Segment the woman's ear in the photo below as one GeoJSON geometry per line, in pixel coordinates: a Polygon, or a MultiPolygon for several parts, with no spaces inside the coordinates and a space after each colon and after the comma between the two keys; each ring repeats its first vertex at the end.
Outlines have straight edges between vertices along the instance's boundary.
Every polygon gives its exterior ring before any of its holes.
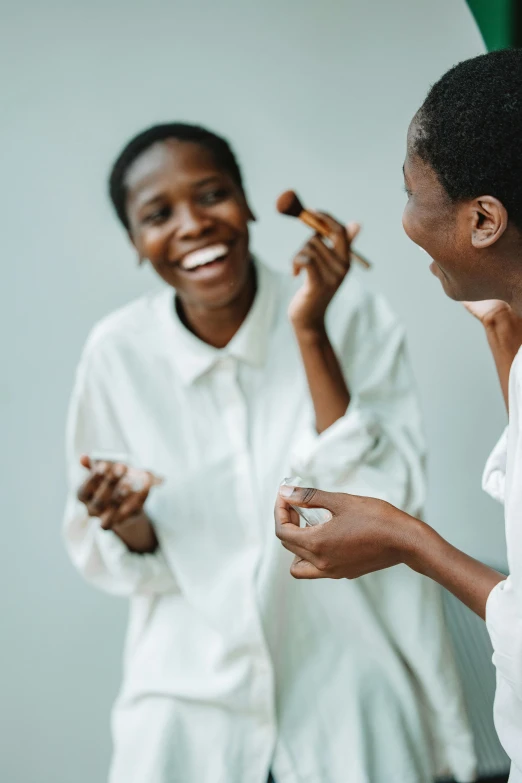
{"type": "Polygon", "coordinates": [[[471,218],[472,222],[471,231],[471,238],[473,246],[478,249],[484,249],[493,245],[504,233],[508,224],[508,213],[502,202],[492,196],[483,196],[473,200],[471,205],[472,213],[471,218]]]}

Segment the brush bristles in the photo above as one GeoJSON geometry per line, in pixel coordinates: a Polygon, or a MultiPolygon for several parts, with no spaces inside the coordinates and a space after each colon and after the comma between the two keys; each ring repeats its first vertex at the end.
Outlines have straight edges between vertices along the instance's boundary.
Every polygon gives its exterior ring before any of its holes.
{"type": "Polygon", "coordinates": [[[281,194],[277,200],[276,205],[278,212],[289,216],[298,217],[302,213],[304,209],[297,195],[294,191],[289,190],[281,194]]]}

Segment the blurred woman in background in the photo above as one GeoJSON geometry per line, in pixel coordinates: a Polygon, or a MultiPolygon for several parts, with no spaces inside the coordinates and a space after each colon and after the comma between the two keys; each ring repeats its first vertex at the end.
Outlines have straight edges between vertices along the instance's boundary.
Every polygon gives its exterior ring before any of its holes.
{"type": "Polygon", "coordinates": [[[84,577],[103,590],[132,599],[123,684],[114,709],[112,783],[265,783],[270,773],[278,783],[305,781],[337,783],[431,783],[438,773],[452,773],[461,781],[473,780],[474,756],[443,620],[438,588],[405,569],[369,577],[356,583],[296,582],[287,575],[291,557],[273,536],[273,497],[283,476],[299,473],[311,485],[381,497],[410,512],[420,514],[424,502],[423,439],[402,329],[382,299],[364,290],[354,277],[344,283],[350,267],[350,243],[357,230],[320,213],[331,229],[331,247],[314,235],[292,260],[295,275],[306,269],[298,283],[255,260],[249,242],[250,211],[238,164],[226,141],[195,125],[170,124],[151,128],[130,141],[116,161],[109,181],[113,205],[141,260],[147,260],[168,286],[158,295],[144,297],[107,317],[92,330],[79,366],[71,404],[67,438],[70,492],[64,532],[70,556],[84,577]]]}

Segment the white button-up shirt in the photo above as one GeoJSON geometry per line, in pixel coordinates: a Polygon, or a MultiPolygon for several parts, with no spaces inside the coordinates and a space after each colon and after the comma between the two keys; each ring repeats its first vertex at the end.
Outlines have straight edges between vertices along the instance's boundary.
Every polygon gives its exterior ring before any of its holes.
{"type": "Polygon", "coordinates": [[[495,702],[495,723],[501,742],[513,762],[510,783],[522,783],[522,349],[517,355],[511,368],[509,386],[509,426],[504,433],[489,459],[484,473],[483,486],[490,495],[504,503],[509,576],[492,590],[486,606],[486,620],[494,650],[493,659],[497,672],[497,688],[495,702]]]}
{"type": "Polygon", "coordinates": [[[278,783],[430,783],[437,772],[450,771],[463,781],[473,780],[474,756],[444,624],[438,587],[403,567],[353,581],[294,581],[289,574],[291,557],[274,536],[273,505],[280,480],[294,473],[319,486],[381,497],[416,514],[424,501],[423,446],[418,407],[405,354],[403,331],[382,299],[364,291],[355,278],[349,277],[328,310],[328,328],[353,396],[346,415],[320,436],[315,433],[313,408],[287,309],[296,284],[258,264],[258,289],[254,305],[240,330],[226,348],[219,351],[198,340],[177,318],[172,290],[138,300],[99,323],[88,341],[77,374],[67,433],[70,494],[64,523],[69,554],[82,574],[97,587],[132,599],[122,687],[113,714],[114,753],[110,783],[265,783],[270,767],[278,783]],[[146,508],[155,525],[161,548],[152,555],[131,554],[115,534],[103,531],[74,496],[83,477],[79,454],[105,450],[127,454],[130,462],[166,478],[150,495],[146,508]]]}

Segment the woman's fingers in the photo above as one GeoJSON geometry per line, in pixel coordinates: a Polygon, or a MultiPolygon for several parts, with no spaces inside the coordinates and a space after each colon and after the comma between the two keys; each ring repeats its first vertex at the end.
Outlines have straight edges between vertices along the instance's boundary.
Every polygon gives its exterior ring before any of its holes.
{"type": "Polygon", "coordinates": [[[312,248],[308,247],[308,242],[297,255],[294,259],[293,268],[294,276],[298,276],[301,272],[304,269],[308,277],[308,281],[313,288],[321,286],[323,281],[321,273],[315,258],[315,254],[312,248]]]}
{"type": "Polygon", "coordinates": [[[285,484],[280,486],[279,491],[278,500],[288,504],[305,508],[323,508],[331,512],[333,516],[343,499],[349,499],[349,495],[327,492],[313,488],[294,487],[285,484]]]}
{"type": "Polygon", "coordinates": [[[349,260],[350,240],[347,231],[346,226],[340,223],[327,213],[316,211],[314,213],[328,229],[329,233],[329,237],[335,251],[341,259],[345,259],[349,260]]]}
{"type": "Polygon", "coordinates": [[[84,503],[90,516],[99,518],[102,529],[109,529],[140,513],[152,487],[161,484],[164,480],[148,471],[130,467],[122,463],[118,463],[105,460],[92,460],[85,455],[80,458],[81,464],[90,470],[90,474],[78,491],[78,499],[84,503]]]}
{"type": "Polygon", "coordinates": [[[320,526],[314,527],[305,527],[301,528],[298,514],[291,506],[287,499],[279,494],[276,499],[275,512],[276,534],[284,547],[298,557],[310,563],[320,571],[321,567],[321,560],[320,541],[321,535],[320,526]]]}
{"type": "Polygon", "coordinates": [[[479,320],[483,321],[485,317],[491,317],[501,311],[509,309],[509,305],[500,300],[486,300],[482,301],[470,302],[464,301],[462,302],[463,306],[473,315],[479,320]]]}
{"type": "Polygon", "coordinates": [[[298,276],[303,269],[307,270],[313,261],[313,253],[309,247],[308,241],[299,251],[296,255],[293,260],[293,272],[294,276],[298,276]]]}
{"type": "Polygon", "coordinates": [[[306,580],[324,578],[324,573],[311,563],[305,559],[296,555],[290,568],[290,572],[293,577],[297,579],[308,579],[306,580]]]}
{"type": "Polygon", "coordinates": [[[142,510],[149,493],[149,490],[138,492],[130,492],[122,502],[107,509],[100,517],[101,528],[106,530],[111,529],[126,522],[131,518],[138,515],[142,510]]]}
{"type": "Polygon", "coordinates": [[[310,247],[315,251],[315,258],[321,273],[325,281],[331,285],[338,284],[339,280],[344,278],[350,266],[350,261],[349,254],[343,261],[338,257],[334,250],[328,248],[320,237],[314,236],[309,242],[310,247]]]}
{"type": "Polygon", "coordinates": [[[105,524],[113,527],[122,523],[131,517],[139,514],[142,510],[152,486],[162,483],[162,480],[147,471],[129,468],[114,489],[114,499],[115,509],[113,513],[105,520],[105,524]]]}
{"type": "Polygon", "coordinates": [[[77,494],[79,500],[84,503],[88,503],[94,495],[103,481],[105,476],[105,471],[109,463],[99,462],[91,467],[90,474],[80,487],[77,494]]]}
{"type": "Polygon", "coordinates": [[[89,512],[93,515],[98,516],[109,508],[115,501],[114,495],[115,489],[127,470],[126,466],[119,463],[107,463],[103,478],[87,505],[89,512]]]}
{"type": "Polygon", "coordinates": [[[114,515],[111,519],[111,526],[118,525],[126,521],[130,518],[139,514],[142,510],[149,493],[149,489],[148,489],[132,493],[119,507],[114,515]]]}
{"type": "Polygon", "coordinates": [[[337,254],[342,260],[346,259],[349,263],[351,259],[351,245],[361,230],[361,224],[355,221],[351,221],[346,226],[340,223],[327,213],[316,211],[314,213],[329,230],[330,239],[337,254]]]}
{"type": "Polygon", "coordinates": [[[292,525],[299,528],[301,523],[299,514],[297,512],[288,502],[288,501],[279,494],[276,499],[275,512],[276,528],[285,525],[292,525]]]}
{"type": "Polygon", "coordinates": [[[320,237],[314,235],[294,258],[293,267],[295,277],[304,269],[308,272],[310,283],[315,286],[337,287],[348,271],[350,264],[349,257],[344,264],[336,255],[334,251],[326,246],[320,237]]]}
{"type": "Polygon", "coordinates": [[[360,232],[361,228],[361,224],[357,222],[353,221],[348,223],[345,228],[348,240],[350,244],[352,243],[360,232]]]}
{"type": "Polygon", "coordinates": [[[100,525],[102,529],[107,530],[111,529],[114,525],[117,515],[118,508],[113,506],[105,510],[99,517],[100,521],[100,525]]]}

